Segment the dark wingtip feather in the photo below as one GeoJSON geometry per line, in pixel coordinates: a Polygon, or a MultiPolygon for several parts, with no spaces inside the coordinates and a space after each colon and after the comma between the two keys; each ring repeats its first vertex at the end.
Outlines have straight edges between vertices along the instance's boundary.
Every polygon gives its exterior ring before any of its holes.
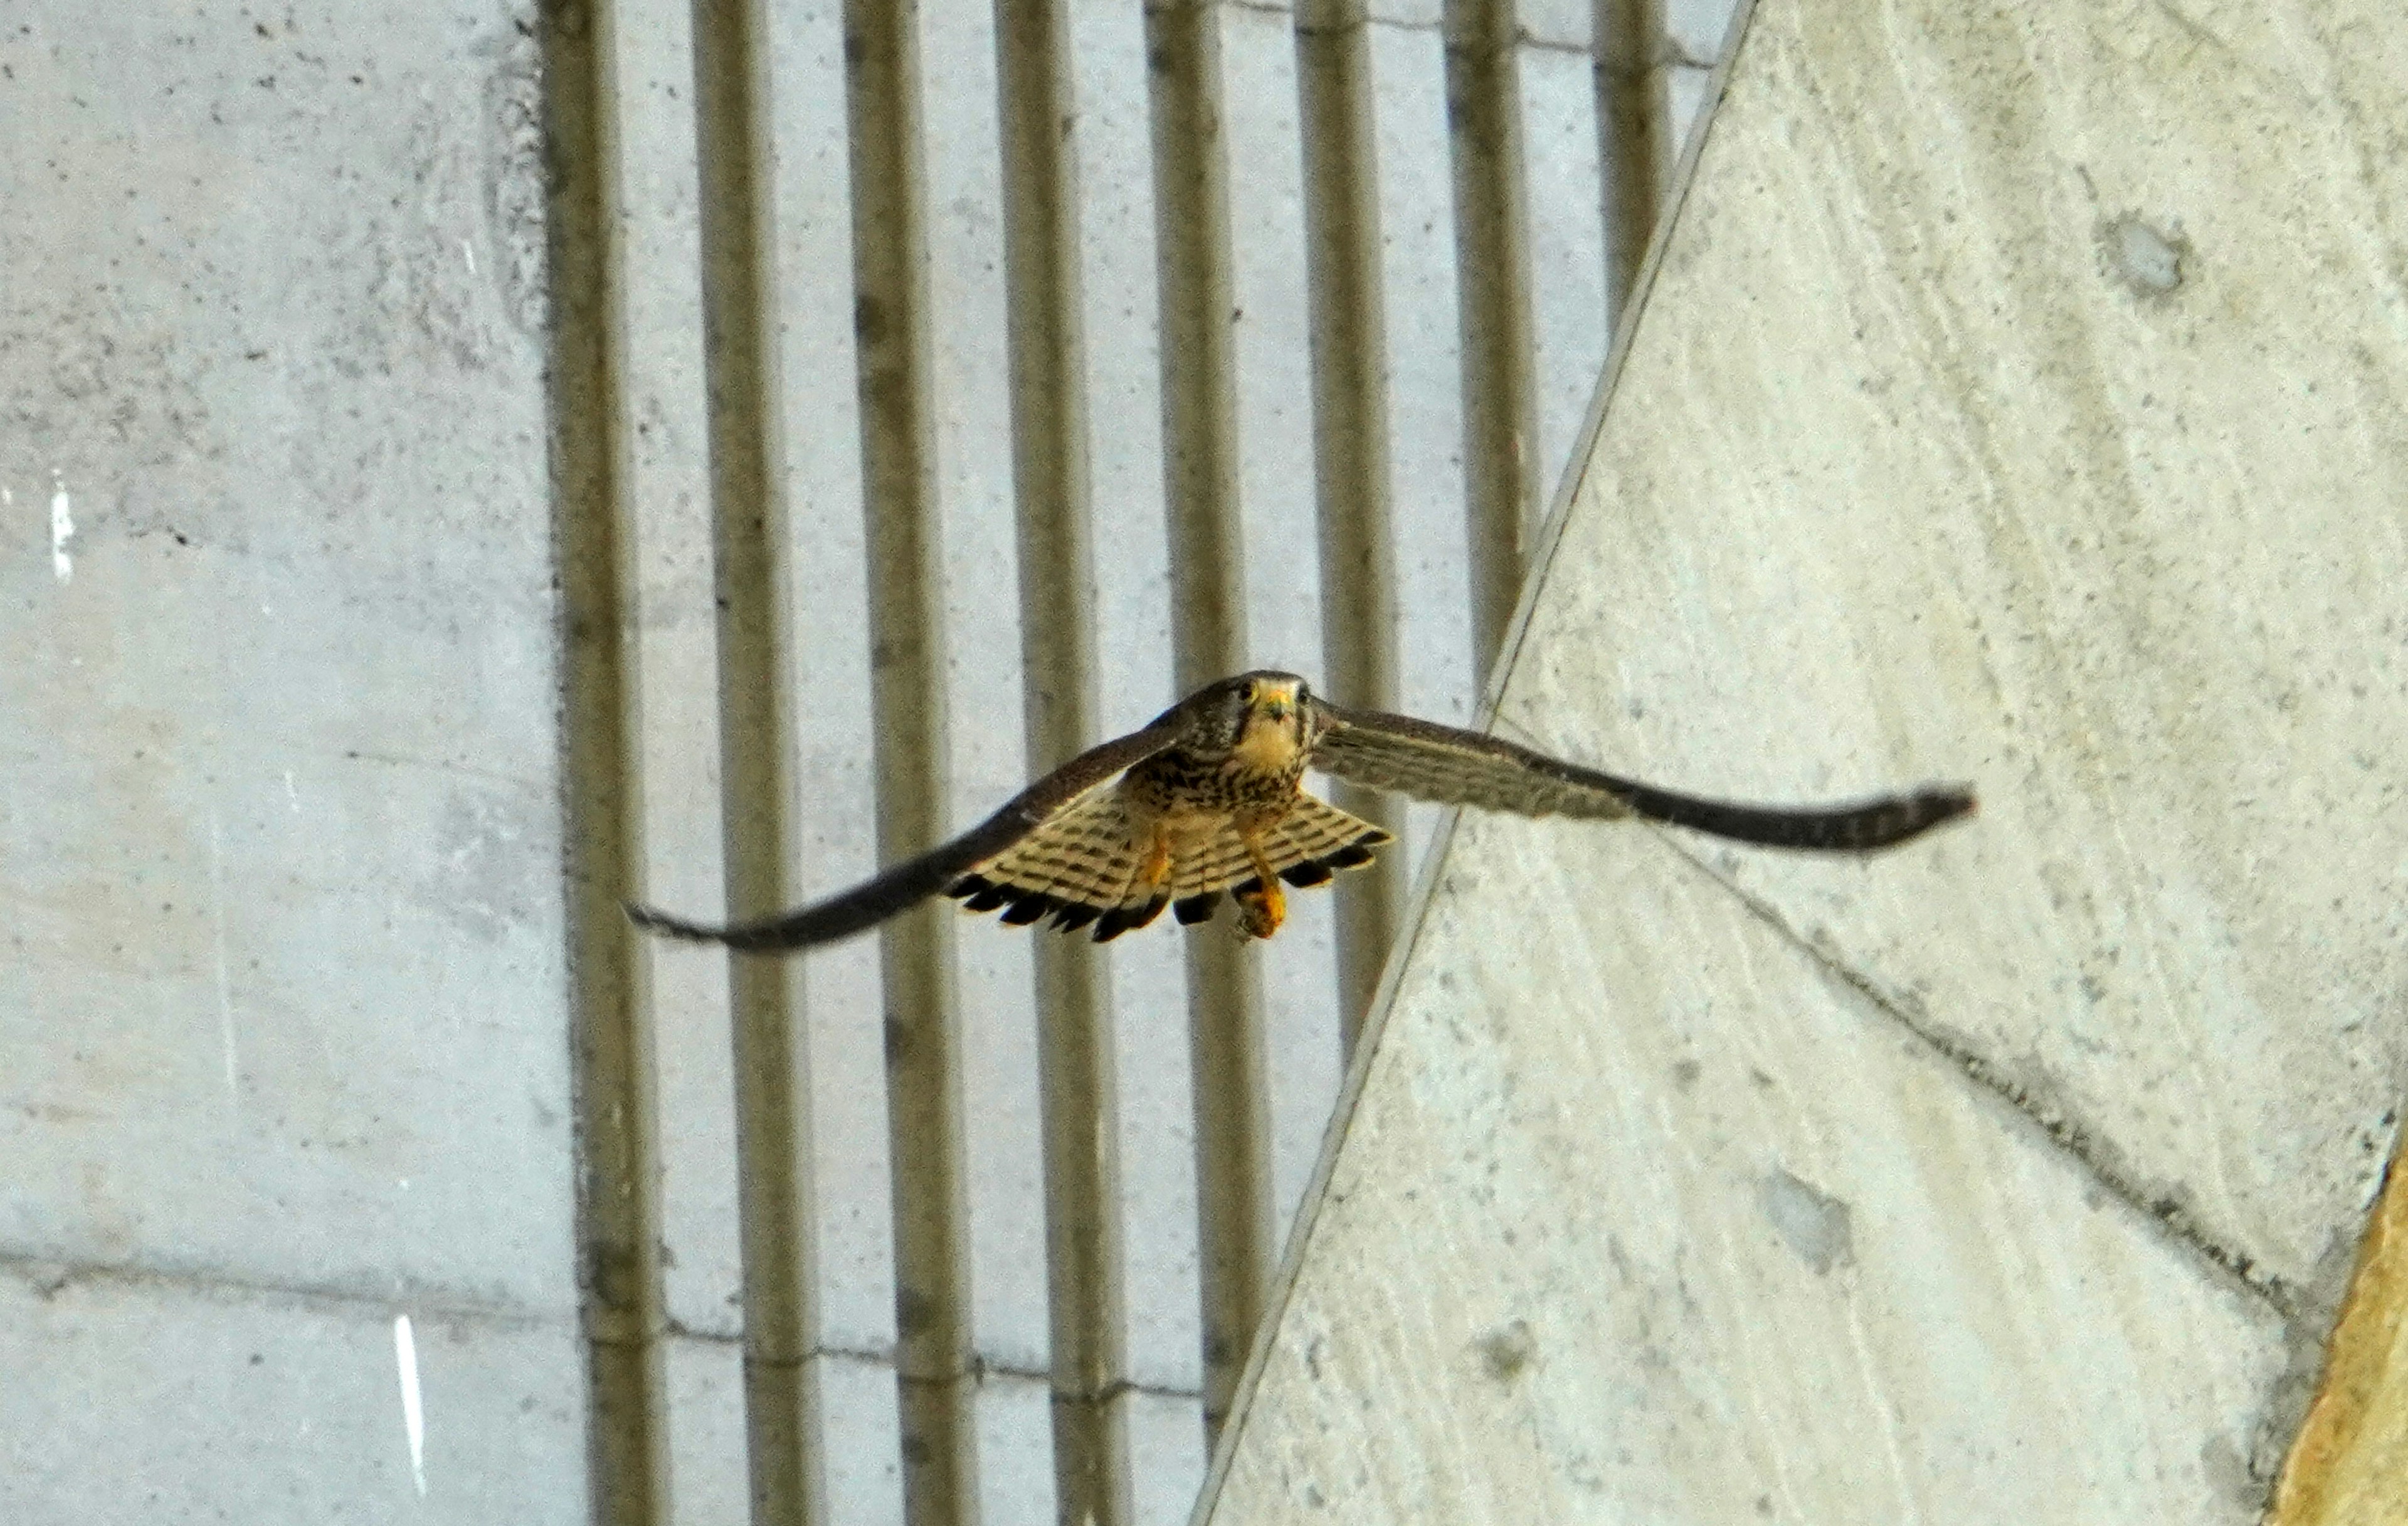
{"type": "Polygon", "coordinates": [[[1376,856],[1373,847],[1366,845],[1367,839],[1358,840],[1326,856],[1319,861],[1334,870],[1351,869],[1370,863],[1376,856]]]}
{"type": "Polygon", "coordinates": [[[687,921],[649,906],[625,900],[623,904],[626,915],[636,927],[656,934],[685,942],[707,943],[722,942],[725,929],[687,921]]]}
{"type": "Polygon", "coordinates": [[[974,913],[983,913],[996,910],[1015,900],[1020,892],[1011,886],[987,884],[963,901],[964,910],[974,913]]]}
{"type": "Polygon", "coordinates": [[[1829,842],[1816,845],[1868,851],[1899,844],[1948,822],[1978,813],[1978,800],[1971,785],[1955,785],[1930,787],[1866,807],[1852,820],[1842,821],[1829,842]]]}
{"type": "Polygon", "coordinates": [[[1008,925],[1024,926],[1036,922],[1061,904],[1043,892],[1025,892],[1002,913],[1000,920],[1008,925]]]}
{"type": "Polygon", "coordinates": [[[1738,841],[1776,847],[1812,851],[1870,852],[1900,844],[1949,821],[1975,813],[1978,802],[1970,785],[1950,785],[1835,806],[1790,808],[1756,806],[1703,799],[1641,785],[1630,786],[1627,795],[1638,815],[1738,841]]]}
{"type": "Polygon", "coordinates": [[[1066,933],[1076,931],[1093,922],[1101,914],[1099,908],[1073,903],[1063,905],[1054,914],[1052,924],[1054,929],[1066,933]]]}
{"type": "Polygon", "coordinates": [[[1906,799],[1906,819],[1899,834],[1888,841],[1899,842],[1954,819],[1979,815],[1979,800],[1975,791],[1970,784],[1936,786],[1917,792],[1906,799]]]}
{"type": "Polygon", "coordinates": [[[955,881],[944,890],[943,895],[953,899],[966,899],[984,892],[993,887],[991,882],[977,874],[968,874],[955,881]]]}
{"type": "Polygon", "coordinates": [[[1171,904],[1175,919],[1180,925],[1194,925],[1211,919],[1216,911],[1220,899],[1220,891],[1211,891],[1176,900],[1171,904]]]}
{"type": "Polygon", "coordinates": [[[1300,888],[1309,888],[1326,884],[1333,876],[1333,870],[1325,860],[1314,859],[1298,863],[1280,871],[1279,877],[1289,885],[1300,888]]]}

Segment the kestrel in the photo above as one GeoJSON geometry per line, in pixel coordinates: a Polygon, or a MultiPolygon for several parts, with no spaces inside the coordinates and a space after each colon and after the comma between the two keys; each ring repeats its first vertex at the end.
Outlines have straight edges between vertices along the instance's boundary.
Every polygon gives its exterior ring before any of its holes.
{"type": "Polygon", "coordinates": [[[1048,916],[1064,932],[1089,927],[1099,943],[1153,922],[1168,906],[1182,925],[1208,920],[1227,890],[1244,934],[1268,939],[1285,917],[1283,884],[1306,888],[1370,861],[1391,834],[1301,790],[1306,770],[1420,799],[1541,816],[1656,820],[1751,843],[1796,849],[1862,852],[1891,846],[1976,808],[1969,787],[1941,786],[1824,808],[1763,807],[1700,799],[1589,770],[1493,737],[1407,716],[1341,709],[1312,694],[1298,676],[1263,669],[1198,689],[1139,731],[1095,747],[1044,776],[974,829],[841,894],[806,907],[731,927],[707,927],[631,903],[632,920],[655,933],[766,954],[815,946],[859,933],[939,892],[1019,926],[1048,916]]]}

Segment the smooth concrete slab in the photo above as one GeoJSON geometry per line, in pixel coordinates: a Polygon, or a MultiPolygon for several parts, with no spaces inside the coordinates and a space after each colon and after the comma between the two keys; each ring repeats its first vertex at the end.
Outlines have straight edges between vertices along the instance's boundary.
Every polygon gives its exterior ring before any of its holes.
{"type": "Polygon", "coordinates": [[[1867,864],[1791,858],[1638,831],[1482,820],[1460,829],[1429,900],[1220,1489],[1216,1519],[2252,1520],[2295,1426],[2398,1119],[2408,933],[2398,906],[2408,802],[2388,767],[2408,741],[2408,526],[2396,499],[2408,468],[2408,183],[2386,137],[2408,114],[2408,49],[2376,6],[2338,0],[2205,13],[1762,0],[1744,35],[1576,492],[1541,569],[1499,709],[1508,734],[1698,792],[1800,800],[1954,776],[1982,786],[1979,820],[1867,864]]]}
{"type": "Polygon", "coordinates": [[[576,1326],[417,1306],[315,1297],[13,1262],[0,1269],[0,1519],[24,1523],[132,1521],[568,1523],[586,1520],[584,1394],[576,1326]],[[414,1454],[396,1322],[405,1317],[419,1428],[414,1454]]]}
{"type": "Polygon", "coordinates": [[[567,1316],[574,1308],[566,1021],[561,972],[551,580],[540,363],[533,48],[499,8],[454,27],[379,29],[371,44],[337,18],[201,22],[129,8],[49,7],[0,44],[0,137],[9,142],[0,227],[0,641],[14,676],[0,731],[10,947],[0,966],[0,1146],[16,1164],[0,1191],[0,1250],[355,1291],[399,1288],[567,1316]]]}
{"type": "Polygon", "coordinates": [[[0,717],[0,1519],[567,1520],[583,1513],[584,1400],[577,1308],[568,1028],[563,974],[552,583],[542,375],[542,202],[532,16],[499,4],[434,7],[406,24],[357,4],[257,10],[34,4],[10,7],[0,65],[0,646],[10,678],[0,717]],[[428,1488],[417,1493],[406,1447],[391,1320],[416,1319],[428,1488]]]}
{"type": "Polygon", "coordinates": [[[1978,23],[1911,7],[1834,10],[1769,2],[1758,10],[1585,481],[1545,577],[1502,714],[1531,738],[1710,792],[1808,799],[1932,776],[1972,776],[1985,797],[1980,828],[1878,866],[1735,854],[1731,877],[2061,1131],[2098,1169],[2287,1301],[2331,1303],[2390,1144],[2407,1043],[2408,920],[2398,908],[2408,799],[2385,762],[2408,749],[2408,525],[2396,489],[2408,467],[2408,335],[2399,274],[2408,180],[2385,154],[2378,126],[2408,113],[2408,44],[2375,38],[2374,11],[2334,3],[2271,10],[2214,50],[2163,13],[2127,27],[2080,7],[2035,7],[1978,23]]]}
{"type": "Polygon", "coordinates": [[[1725,1521],[2256,1519],[2249,1459],[2263,1395],[2287,1361],[2281,1314],[2111,1194],[2027,1117],[1987,1093],[1710,874],[1648,833],[1484,819],[1459,828],[1401,984],[1217,1503],[1216,1519],[1725,1521]],[[1612,907],[1610,935],[1557,935],[1570,905],[1612,907]]]}

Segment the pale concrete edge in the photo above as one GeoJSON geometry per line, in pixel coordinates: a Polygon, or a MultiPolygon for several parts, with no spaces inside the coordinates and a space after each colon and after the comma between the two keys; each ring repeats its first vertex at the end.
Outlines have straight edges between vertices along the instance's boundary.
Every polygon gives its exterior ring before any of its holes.
{"type": "MultiPolygon", "coordinates": [[[[1261,1324],[1254,1333],[1232,1405],[1190,1519],[1191,1526],[1207,1526],[1248,1420],[1273,1341],[1290,1303],[1371,1066],[1379,1053],[1395,994],[1426,921],[1426,910],[1441,880],[1460,811],[1448,813],[1436,832],[1403,912],[1402,932],[1388,957],[1290,1234],[1261,1324]]],[[[1739,0],[1727,30],[1724,48],[1699,105],[1698,126],[1691,132],[1585,416],[1534,547],[1532,564],[1499,653],[1476,708],[1474,726],[1484,729],[1492,724],[1581,488],[1648,300],[1714,123],[1727,81],[1753,20],[1757,0],[1739,0]]]]}
{"type": "Polygon", "coordinates": [[[1519,601],[1475,711],[1475,728],[1486,728],[1493,721],[1532,620],[1536,603],[1550,575],[1572,509],[1595,454],[1596,446],[1662,264],[1715,122],[1727,80],[1754,19],[1757,0],[1738,0],[1727,29],[1722,51],[1698,107],[1697,126],[1689,133],[1641,266],[1611,343],[1599,381],[1537,538],[1519,601]]]}

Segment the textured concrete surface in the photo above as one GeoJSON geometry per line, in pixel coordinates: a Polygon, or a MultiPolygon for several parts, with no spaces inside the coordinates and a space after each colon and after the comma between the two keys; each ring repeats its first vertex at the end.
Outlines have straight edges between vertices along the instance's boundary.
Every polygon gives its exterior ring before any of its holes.
{"type": "Polygon", "coordinates": [[[267,11],[17,6],[0,40],[0,643],[11,678],[0,718],[0,878],[8,912],[0,976],[0,1357],[1,1514],[8,1519],[571,1519],[582,1511],[583,1396],[575,1323],[571,1149],[559,911],[551,576],[539,360],[540,255],[532,47],[505,6],[454,6],[406,28],[359,6],[267,11]],[[423,1500],[411,1488],[390,1323],[417,1319],[429,1477],[423,1500]]]}
{"type": "Polygon", "coordinates": [[[0,1518],[32,1526],[85,1521],[581,1521],[585,1396],[574,1325],[423,1310],[409,1324],[423,1431],[415,1461],[409,1444],[391,1304],[18,1264],[0,1288],[0,1518]]]}
{"type": "Polygon", "coordinates": [[[2098,1521],[2251,1519],[2247,1460],[2261,1398],[2286,1362],[2279,1314],[2154,1230],[2025,1117],[1985,1092],[1711,874],[1659,842],[1534,843],[1526,823],[1484,821],[1459,830],[1312,1238],[1215,1519],[2098,1521]],[[1499,927],[1555,925],[1564,897],[1612,905],[1612,937],[1502,937],[1499,927]]]}
{"type": "Polygon", "coordinates": [[[2301,1414],[2399,1117],[2408,929],[2399,895],[2408,804],[2390,766],[2408,739],[2400,481],[2408,470],[2408,233],[2396,125],[2408,118],[2408,52],[2377,7],[2337,1],[2199,13],[1764,0],[1755,13],[1529,617],[1499,713],[1509,734],[1696,789],[1766,799],[1827,797],[1936,776],[1980,782],[1979,821],[1870,864],[1806,861],[1639,831],[1482,822],[1460,828],[1436,885],[1219,1496],[1217,1519],[1377,1519],[2252,1520],[2301,1414]]]}
{"type": "MultiPolygon", "coordinates": [[[[14,7],[0,31],[0,1519],[108,1520],[175,1477],[161,1519],[572,1519],[582,1509],[531,10],[504,0],[423,9],[14,7]],[[417,1322],[429,1492],[408,1478],[391,1322],[417,1322]]],[[[691,65],[686,6],[616,7],[628,497],[645,887],[658,900],[704,908],[721,890],[710,540],[701,453],[691,65]]],[[[775,7],[775,134],[794,597],[812,638],[791,654],[814,702],[794,768],[805,890],[847,883],[873,867],[840,7],[775,7]]],[[[1169,698],[1142,16],[1122,0],[1078,0],[1079,143],[1087,200],[1087,299],[1107,723],[1133,727],[1169,698]]],[[[1453,239],[1436,0],[1386,8],[1375,28],[1405,683],[1411,705],[1441,716],[1469,712],[1471,659],[1463,567],[1453,239]]],[[[946,345],[939,425],[958,687],[1016,697],[988,7],[923,6],[936,283],[946,345]]],[[[743,1491],[740,1327],[724,962],[706,956],[650,962],[659,1084],[670,1511],[717,1521],[743,1491]]],[[[800,965],[830,1496],[840,1519],[894,1519],[888,1174],[874,946],[852,945],[800,965]]],[[[1182,1517],[1200,1472],[1193,1195],[1179,945],[1168,936],[1111,956],[1122,1064],[1133,1378],[1127,1400],[1145,1520],[1182,1517]]],[[[965,927],[982,1416],[992,1520],[1043,1519],[1046,1353],[1025,935],[965,927]]],[[[1259,553],[1310,509],[1292,42],[1284,14],[1223,10],[1231,135],[1238,154],[1248,527],[1259,553]]],[[[1584,0],[1533,5],[1525,65],[1543,449],[1559,458],[1576,430],[1604,341],[1584,0]]],[[[1300,1197],[1339,1076],[1326,900],[1266,954],[1273,991],[1279,1191],[1300,1197]]],[[[1321,647],[1311,557],[1258,555],[1250,572],[1255,659],[1314,671],[1321,647]]],[[[956,705],[956,819],[981,817],[1022,781],[1017,703],[956,705]]]]}

